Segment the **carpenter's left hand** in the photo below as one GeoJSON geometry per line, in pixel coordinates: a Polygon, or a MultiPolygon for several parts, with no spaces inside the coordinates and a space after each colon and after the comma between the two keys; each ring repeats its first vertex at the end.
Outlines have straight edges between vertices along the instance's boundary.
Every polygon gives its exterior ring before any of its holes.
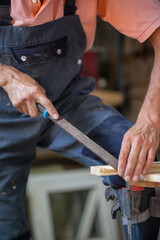
{"type": "Polygon", "coordinates": [[[135,124],[124,136],[119,157],[118,170],[120,176],[124,177],[124,179],[128,182],[132,180],[134,181],[138,181],[140,179],[140,175],[143,174],[147,173],[147,172],[150,168],[155,158],[155,156],[159,143],[159,134],[160,132],[159,127],[155,126],[155,124],[151,121],[147,119],[139,120],[135,123],[135,124]]]}

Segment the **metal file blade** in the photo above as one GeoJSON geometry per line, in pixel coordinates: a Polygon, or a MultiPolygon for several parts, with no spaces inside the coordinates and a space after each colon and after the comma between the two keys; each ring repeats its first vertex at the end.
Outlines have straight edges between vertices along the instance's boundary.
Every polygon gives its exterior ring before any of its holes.
{"type": "Polygon", "coordinates": [[[117,170],[118,166],[118,160],[103,148],[92,140],[78,129],[75,127],[65,119],[61,117],[57,120],[53,119],[48,113],[42,105],[38,104],[37,105],[37,106],[39,110],[43,115],[45,118],[49,118],[52,121],[58,126],[69,134],[73,137],[84,146],[96,155],[105,162],[110,165],[117,170]]]}

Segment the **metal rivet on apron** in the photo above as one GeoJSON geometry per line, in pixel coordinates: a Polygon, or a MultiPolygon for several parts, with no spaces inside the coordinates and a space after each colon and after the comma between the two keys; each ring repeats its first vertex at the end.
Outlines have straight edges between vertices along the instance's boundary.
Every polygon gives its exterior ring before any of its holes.
{"type": "Polygon", "coordinates": [[[77,64],[80,65],[82,64],[82,60],[80,59],[78,59],[77,64]]]}
{"type": "Polygon", "coordinates": [[[21,60],[24,62],[27,61],[27,56],[21,56],[21,60]]]}
{"type": "Polygon", "coordinates": [[[37,0],[32,0],[32,3],[35,3],[33,4],[37,3],[37,0]]]}
{"type": "Polygon", "coordinates": [[[60,55],[61,55],[62,51],[61,49],[57,49],[57,54],[60,55]]]}

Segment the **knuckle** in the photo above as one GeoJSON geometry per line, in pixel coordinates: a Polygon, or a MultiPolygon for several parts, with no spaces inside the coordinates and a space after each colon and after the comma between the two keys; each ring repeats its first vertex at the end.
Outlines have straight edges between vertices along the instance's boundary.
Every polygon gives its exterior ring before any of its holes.
{"type": "Polygon", "coordinates": [[[127,155],[125,151],[121,151],[119,158],[123,160],[124,159],[126,159],[127,155]]]}
{"type": "Polygon", "coordinates": [[[151,152],[152,150],[152,155],[154,155],[156,153],[157,149],[157,145],[153,143],[150,145],[151,152]]]}
{"type": "Polygon", "coordinates": [[[45,89],[41,87],[41,91],[43,92],[44,95],[46,92],[46,90],[45,89]]]}
{"type": "Polygon", "coordinates": [[[50,109],[50,113],[53,114],[57,113],[55,112],[57,111],[53,108],[54,109],[50,109]]]}
{"type": "Polygon", "coordinates": [[[43,103],[45,106],[50,105],[50,103],[51,103],[49,99],[45,99],[43,103]]]}
{"type": "Polygon", "coordinates": [[[26,93],[24,97],[21,99],[21,103],[22,103],[27,100],[31,100],[30,99],[32,95],[33,94],[27,93],[26,93]]]}
{"type": "Polygon", "coordinates": [[[152,165],[152,163],[153,161],[150,162],[149,160],[145,165],[145,169],[149,170],[152,165]]]}
{"type": "Polygon", "coordinates": [[[131,175],[133,171],[131,167],[129,167],[126,171],[125,173],[126,177],[127,175],[131,175]]]}
{"type": "Polygon", "coordinates": [[[152,163],[147,163],[145,166],[145,170],[147,170],[148,171],[151,167],[152,163]]]}
{"type": "Polygon", "coordinates": [[[128,160],[132,163],[135,163],[136,162],[136,158],[134,157],[132,157],[128,160]]]}
{"type": "Polygon", "coordinates": [[[139,163],[143,164],[144,163],[146,159],[144,157],[140,157],[142,158],[139,158],[139,163]]]}
{"type": "Polygon", "coordinates": [[[32,89],[32,93],[35,94],[39,92],[39,87],[38,86],[34,86],[32,89]]]}
{"type": "Polygon", "coordinates": [[[18,107],[20,107],[23,102],[22,98],[21,100],[19,100],[13,103],[13,106],[17,108],[18,107]]]}
{"type": "Polygon", "coordinates": [[[149,164],[153,162],[155,157],[154,156],[150,156],[148,159],[149,164]]]}
{"type": "Polygon", "coordinates": [[[136,138],[135,136],[135,143],[138,145],[142,143],[142,139],[141,136],[137,136],[136,138]]]}
{"type": "Polygon", "coordinates": [[[131,140],[131,136],[130,138],[129,134],[125,134],[124,137],[124,141],[126,142],[130,142],[131,140]]]}
{"type": "Polygon", "coordinates": [[[18,102],[17,101],[18,105],[22,105],[26,99],[27,98],[21,98],[18,102]]]}
{"type": "Polygon", "coordinates": [[[150,142],[148,138],[145,140],[145,145],[146,147],[150,145],[151,142],[150,142]]]}

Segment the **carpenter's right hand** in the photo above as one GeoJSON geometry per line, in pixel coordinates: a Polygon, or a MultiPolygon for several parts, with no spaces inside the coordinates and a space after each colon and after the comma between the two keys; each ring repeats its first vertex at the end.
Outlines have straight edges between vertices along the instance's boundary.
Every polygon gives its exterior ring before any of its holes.
{"type": "Polygon", "coordinates": [[[1,64],[0,73],[1,73],[0,80],[0,84],[7,93],[14,107],[16,107],[18,111],[19,111],[26,114],[26,115],[30,115],[32,117],[36,117],[39,113],[37,108],[36,103],[39,103],[45,107],[49,114],[49,115],[55,119],[58,119],[59,117],[58,113],[54,107],[51,101],[46,97],[45,90],[33,79],[29,76],[23,73],[12,67],[4,65],[1,64]]]}

